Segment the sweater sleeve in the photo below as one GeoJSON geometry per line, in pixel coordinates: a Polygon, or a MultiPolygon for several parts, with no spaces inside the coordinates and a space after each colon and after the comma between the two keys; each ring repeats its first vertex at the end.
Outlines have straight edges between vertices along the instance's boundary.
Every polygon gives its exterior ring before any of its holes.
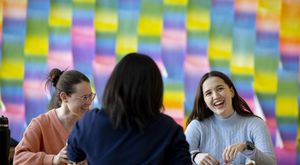
{"type": "Polygon", "coordinates": [[[193,120],[187,127],[185,133],[187,142],[189,143],[190,149],[189,147],[190,152],[194,152],[196,149],[198,152],[199,148],[199,145],[201,132],[199,130],[199,126],[197,122],[198,122],[197,120],[193,120]]]}
{"type": "Polygon", "coordinates": [[[191,156],[191,160],[193,161],[193,164],[195,164],[194,159],[197,154],[202,152],[198,149],[200,148],[200,144],[201,132],[200,133],[199,128],[198,122],[197,120],[193,120],[187,127],[185,133],[187,142],[189,143],[189,148],[191,156]]]}
{"type": "Polygon", "coordinates": [[[32,120],[25,132],[22,139],[15,149],[14,161],[14,164],[22,165],[31,164],[35,164],[52,165],[52,159],[53,159],[55,155],[49,154],[44,153],[46,152],[40,152],[41,148],[40,144],[41,144],[42,139],[40,138],[42,137],[41,132],[41,128],[40,128],[38,123],[36,120],[32,120]]]}
{"type": "Polygon", "coordinates": [[[190,157],[189,148],[189,146],[187,142],[183,131],[181,127],[176,124],[176,128],[174,136],[172,141],[170,145],[170,153],[171,157],[168,162],[167,164],[178,165],[188,165],[192,164],[190,157]]]}
{"type": "Polygon", "coordinates": [[[264,121],[260,119],[258,119],[254,122],[252,123],[253,128],[250,135],[252,139],[251,138],[252,141],[255,145],[255,149],[252,151],[247,150],[243,151],[244,156],[245,155],[256,162],[256,164],[266,164],[275,165],[276,163],[272,142],[271,138],[269,134],[266,126],[264,121]]]}
{"type": "Polygon", "coordinates": [[[79,141],[82,145],[82,143],[86,143],[80,139],[81,135],[85,135],[80,131],[85,129],[81,126],[83,126],[84,121],[88,121],[90,120],[86,120],[86,116],[88,115],[84,115],[81,119],[81,120],[76,123],[70,135],[69,134],[67,149],[67,153],[69,161],[74,162],[80,162],[84,160],[86,156],[82,149],[80,147],[79,141]]]}

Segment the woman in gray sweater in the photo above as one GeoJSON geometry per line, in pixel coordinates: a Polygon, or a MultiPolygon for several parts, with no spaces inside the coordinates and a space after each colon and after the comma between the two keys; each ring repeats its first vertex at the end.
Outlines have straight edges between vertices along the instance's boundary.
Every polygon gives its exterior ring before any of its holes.
{"type": "Polygon", "coordinates": [[[276,164],[272,142],[264,121],[260,117],[255,116],[247,104],[238,94],[231,80],[226,75],[221,72],[216,71],[212,71],[205,74],[200,81],[192,112],[188,119],[186,132],[185,132],[187,140],[189,144],[193,162],[196,164],[207,164],[211,165],[220,163],[223,164],[244,164],[250,160],[255,161],[257,165],[266,164],[271,165],[276,164]]]}

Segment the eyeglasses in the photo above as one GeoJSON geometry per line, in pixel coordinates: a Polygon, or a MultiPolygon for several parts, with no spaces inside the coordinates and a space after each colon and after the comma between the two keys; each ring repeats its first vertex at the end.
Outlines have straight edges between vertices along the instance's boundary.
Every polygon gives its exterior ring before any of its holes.
{"type": "Polygon", "coordinates": [[[92,101],[93,101],[96,95],[95,93],[91,93],[91,94],[80,96],[82,97],[76,97],[79,99],[83,102],[92,101]]]}

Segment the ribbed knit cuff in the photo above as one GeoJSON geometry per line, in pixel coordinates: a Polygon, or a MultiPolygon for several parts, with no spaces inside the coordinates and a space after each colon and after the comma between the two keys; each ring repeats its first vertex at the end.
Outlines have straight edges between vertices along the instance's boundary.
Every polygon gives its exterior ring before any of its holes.
{"type": "Polygon", "coordinates": [[[191,159],[194,164],[196,164],[195,160],[194,162],[196,156],[198,155],[196,154],[202,153],[197,150],[195,150],[190,152],[191,154],[191,159]]]}
{"type": "Polygon", "coordinates": [[[254,158],[257,151],[256,147],[254,150],[245,150],[240,153],[245,157],[249,159],[253,159],[254,158]]]}
{"type": "Polygon", "coordinates": [[[43,160],[43,164],[46,165],[52,165],[52,161],[55,155],[45,155],[44,159],[43,160]]]}

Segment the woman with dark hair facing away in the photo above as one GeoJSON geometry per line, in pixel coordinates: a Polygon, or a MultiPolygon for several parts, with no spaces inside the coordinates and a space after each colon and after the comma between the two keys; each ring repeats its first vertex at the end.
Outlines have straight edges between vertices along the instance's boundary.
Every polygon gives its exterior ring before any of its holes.
{"type": "Polygon", "coordinates": [[[169,164],[176,165],[186,165],[191,164],[189,149],[182,128],[170,117],[162,113],[163,105],[163,83],[160,71],[154,61],[146,55],[138,53],[130,53],[124,57],[115,67],[106,85],[103,96],[102,104],[103,108],[93,110],[85,114],[81,120],[76,124],[68,139],[67,151],[69,160],[75,162],[79,162],[85,159],[91,164],[112,165],[118,164],[127,165],[165,165],[169,164]]]}
{"type": "Polygon", "coordinates": [[[249,160],[257,162],[255,164],[267,164],[269,165],[276,164],[274,154],[272,142],[264,121],[257,116],[255,116],[247,104],[239,95],[231,80],[224,74],[218,71],[212,71],[205,74],[200,81],[194,103],[193,109],[187,121],[186,137],[189,144],[192,157],[192,161],[196,164],[208,164],[212,165],[217,163],[246,164],[249,160]]]}
{"type": "Polygon", "coordinates": [[[32,120],[24,133],[23,137],[15,149],[14,164],[41,164],[45,165],[60,164],[66,164],[68,160],[65,145],[68,137],[76,121],[78,121],[83,114],[91,108],[91,104],[95,96],[92,92],[89,79],[82,73],[76,70],[62,71],[56,68],[51,70],[48,76],[46,84],[52,85],[55,89],[48,108],[48,112],[37,117],[32,120]]]}

